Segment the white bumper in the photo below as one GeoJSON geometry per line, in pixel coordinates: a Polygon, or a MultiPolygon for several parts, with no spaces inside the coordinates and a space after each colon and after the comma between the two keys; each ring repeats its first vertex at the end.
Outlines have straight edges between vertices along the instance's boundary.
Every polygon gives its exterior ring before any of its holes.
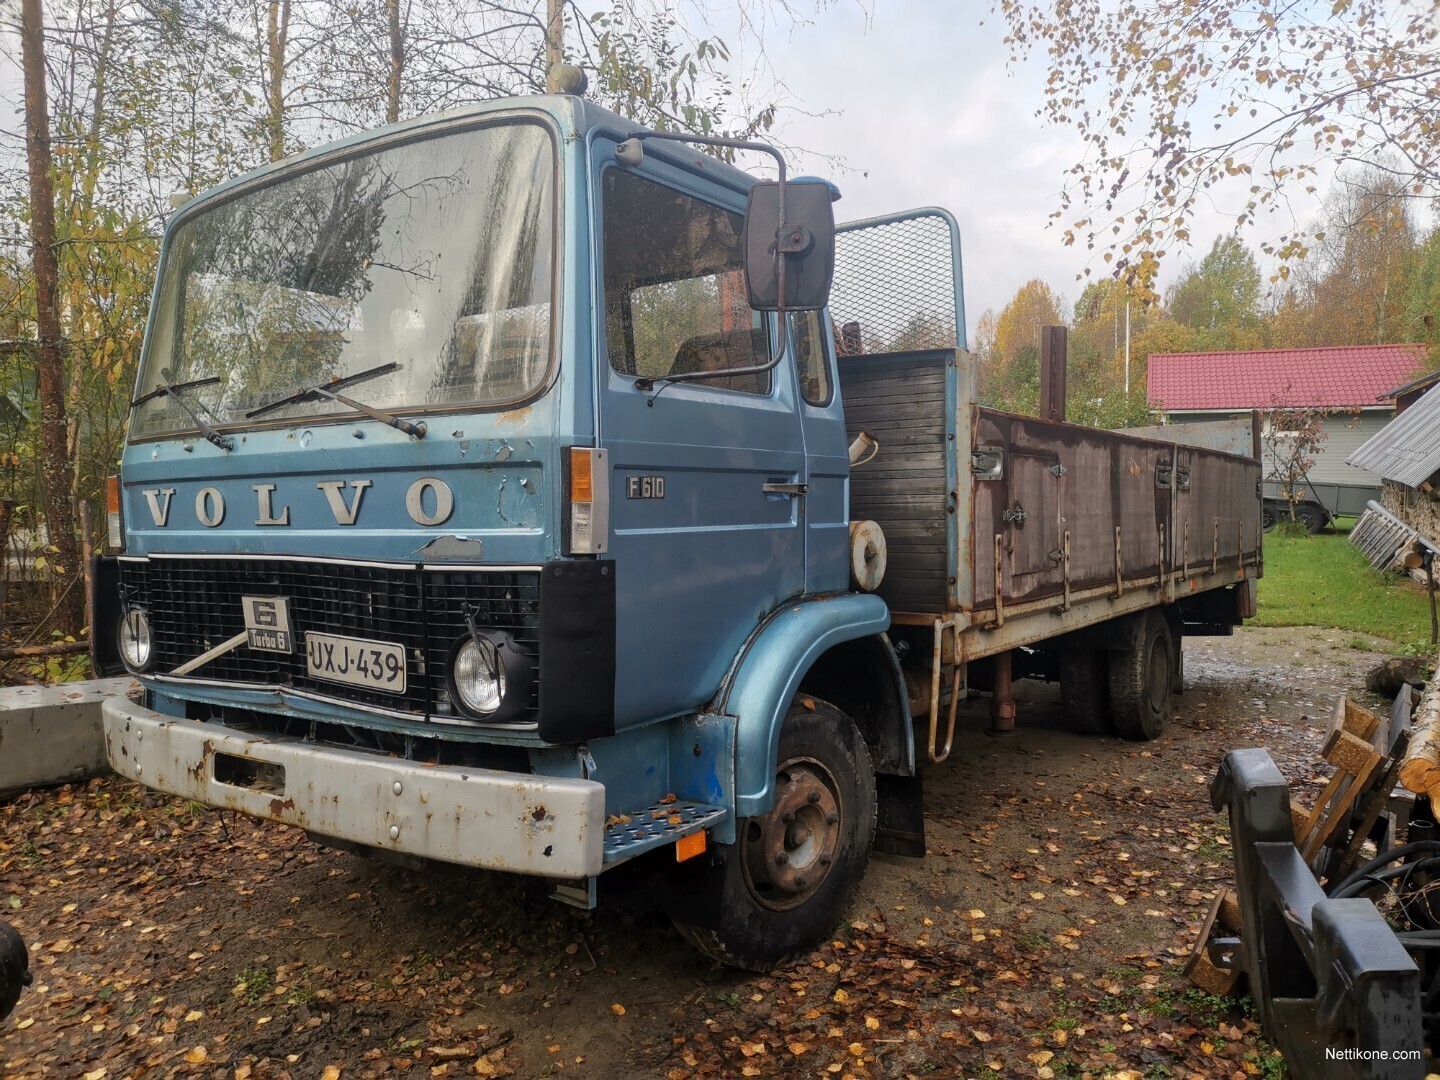
{"type": "Polygon", "coordinates": [[[228,808],[309,830],[321,836],[447,862],[562,879],[588,878],[601,873],[603,857],[605,791],[600,782],[450,766],[427,766],[395,758],[246,733],[222,726],[165,717],[120,696],[102,704],[108,762],[117,773],[153,788],[212,806],[228,808]]]}

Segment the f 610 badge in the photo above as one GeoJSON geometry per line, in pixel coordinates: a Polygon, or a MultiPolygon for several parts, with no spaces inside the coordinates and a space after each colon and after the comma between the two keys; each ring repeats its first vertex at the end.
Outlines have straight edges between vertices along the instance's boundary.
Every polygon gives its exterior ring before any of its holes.
{"type": "Polygon", "coordinates": [[[663,499],[665,495],[665,477],[656,475],[628,476],[626,483],[626,499],[663,499]]]}

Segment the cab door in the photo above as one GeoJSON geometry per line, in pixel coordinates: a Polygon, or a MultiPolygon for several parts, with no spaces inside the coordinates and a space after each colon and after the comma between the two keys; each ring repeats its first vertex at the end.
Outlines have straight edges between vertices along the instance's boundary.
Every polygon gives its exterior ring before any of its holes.
{"type": "Polygon", "coordinates": [[[612,144],[598,140],[594,165],[597,230],[597,376],[601,440],[611,468],[611,532],[608,555],[616,563],[617,613],[616,724],[620,727],[697,708],[713,695],[731,661],[765,614],[805,589],[805,458],[793,368],[787,363],[759,375],[725,376],[725,370],[757,366],[769,359],[774,321],[749,309],[741,268],[744,195],[647,148],[645,165],[635,170],[614,163],[612,144]],[[703,371],[701,381],[667,382],[666,375],[703,371]]]}

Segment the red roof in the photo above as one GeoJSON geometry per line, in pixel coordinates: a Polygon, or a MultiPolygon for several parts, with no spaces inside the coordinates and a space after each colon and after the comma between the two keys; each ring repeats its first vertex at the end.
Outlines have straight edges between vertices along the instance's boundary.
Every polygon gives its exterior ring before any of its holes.
{"type": "Polygon", "coordinates": [[[1376,407],[1384,395],[1419,371],[1427,349],[1421,343],[1203,353],[1152,354],[1148,363],[1148,398],[1152,406],[1170,411],[1250,409],[1276,406],[1345,408],[1376,407]]]}

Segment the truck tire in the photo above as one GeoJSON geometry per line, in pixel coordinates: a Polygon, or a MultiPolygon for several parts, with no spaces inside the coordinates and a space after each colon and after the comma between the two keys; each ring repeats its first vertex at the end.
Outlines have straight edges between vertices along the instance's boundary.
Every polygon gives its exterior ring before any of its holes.
{"type": "Polygon", "coordinates": [[[1074,648],[1066,648],[1061,653],[1059,670],[1063,709],[1074,730],[1086,734],[1113,734],[1115,729],[1111,713],[1109,678],[1109,654],[1105,651],[1074,648]]]}
{"type": "Polygon", "coordinates": [[[1151,608],[1142,617],[1140,630],[1131,648],[1111,655],[1109,684],[1115,728],[1123,738],[1136,741],[1154,740],[1162,734],[1172,715],[1175,669],[1174,650],[1176,646],[1168,621],[1159,609],[1151,608]]]}
{"type": "Polygon", "coordinates": [[[1268,501],[1262,502],[1261,522],[1262,530],[1267,533],[1273,531],[1279,520],[1279,513],[1276,506],[1268,501]]]}
{"type": "Polygon", "coordinates": [[[1295,518],[1297,522],[1303,525],[1308,533],[1313,535],[1321,531],[1327,523],[1327,516],[1324,510],[1312,503],[1302,503],[1295,508],[1295,518]]]}
{"type": "Polygon", "coordinates": [[[7,923],[0,921],[0,1020],[4,1020],[17,1004],[22,988],[31,982],[27,950],[21,935],[7,923]]]}
{"type": "Polygon", "coordinates": [[[794,702],[784,720],[779,743],[774,805],[767,814],[738,821],[736,843],[729,848],[720,876],[719,925],[713,929],[675,923],[682,936],[707,956],[727,965],[754,971],[769,971],[827,939],[852,902],[869,860],[876,824],[876,785],[869,752],[853,721],[832,704],[807,696],[794,702]]]}

